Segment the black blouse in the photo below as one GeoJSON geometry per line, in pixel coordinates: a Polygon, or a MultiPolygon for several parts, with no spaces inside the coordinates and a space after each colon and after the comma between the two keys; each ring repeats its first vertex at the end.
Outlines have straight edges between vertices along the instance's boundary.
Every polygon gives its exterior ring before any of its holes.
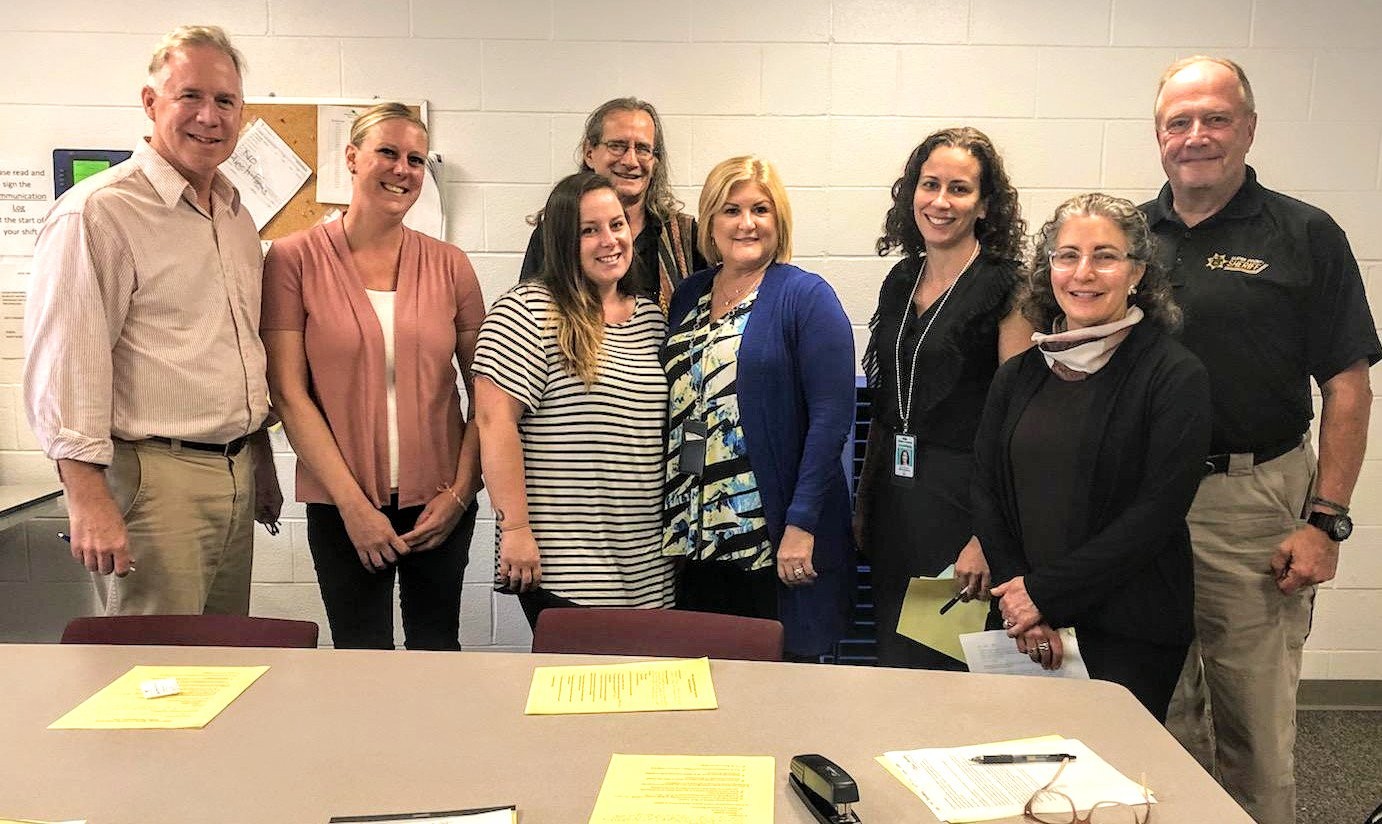
{"type": "Polygon", "coordinates": [[[863,364],[872,392],[872,419],[896,433],[903,427],[898,402],[897,338],[902,333],[901,366],[905,377],[919,338],[934,314],[935,319],[917,357],[909,431],[920,441],[963,451],[971,450],[988,389],[998,365],[998,325],[1009,311],[1018,281],[1019,263],[983,254],[957,282],[942,309],[938,299],[918,318],[910,301],[921,261],[902,259],[887,275],[880,290],[878,308],[870,323],[870,337],[863,364]]]}

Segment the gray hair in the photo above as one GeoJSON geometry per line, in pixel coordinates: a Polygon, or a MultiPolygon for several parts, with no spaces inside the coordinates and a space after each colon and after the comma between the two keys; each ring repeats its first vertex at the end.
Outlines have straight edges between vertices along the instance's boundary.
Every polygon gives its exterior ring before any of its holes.
{"type": "Polygon", "coordinates": [[[599,144],[603,136],[604,121],[609,114],[616,112],[631,112],[642,111],[650,117],[654,128],[653,154],[657,161],[653,169],[645,198],[647,209],[661,221],[666,222],[672,215],[681,211],[684,205],[672,192],[663,126],[656,109],[652,104],[634,97],[621,97],[607,101],[592,111],[585,122],[582,139],[576,150],[576,159],[578,170],[593,171],[585,161],[585,153],[599,144]]]}
{"type": "Polygon", "coordinates": [[[1210,63],[1219,65],[1228,69],[1236,75],[1239,85],[1240,92],[1246,108],[1249,113],[1256,113],[1255,99],[1250,82],[1243,68],[1233,60],[1226,58],[1203,55],[1195,55],[1174,61],[1163,73],[1159,80],[1154,101],[1154,108],[1159,101],[1161,93],[1166,83],[1176,74],[1188,67],[1197,63],[1210,63]]]}
{"type": "Polygon", "coordinates": [[[1054,320],[1062,314],[1052,286],[1049,255],[1055,250],[1057,235],[1071,217],[1102,217],[1112,222],[1120,229],[1128,244],[1128,257],[1144,265],[1145,271],[1135,295],[1129,297],[1129,304],[1141,307],[1147,317],[1170,331],[1179,327],[1183,315],[1173,299],[1169,275],[1157,260],[1155,239],[1143,214],[1131,201],[1102,193],[1089,193],[1075,196],[1061,204],[1035,237],[1033,255],[1026,284],[1019,294],[1018,305],[1023,316],[1040,331],[1051,331],[1054,320]]]}
{"type": "Polygon", "coordinates": [[[148,71],[148,86],[161,92],[161,74],[172,52],[179,49],[192,46],[209,46],[225,54],[232,62],[238,75],[243,77],[247,64],[241,52],[232,45],[226,32],[218,26],[184,25],[175,29],[164,36],[152,54],[148,71]]]}

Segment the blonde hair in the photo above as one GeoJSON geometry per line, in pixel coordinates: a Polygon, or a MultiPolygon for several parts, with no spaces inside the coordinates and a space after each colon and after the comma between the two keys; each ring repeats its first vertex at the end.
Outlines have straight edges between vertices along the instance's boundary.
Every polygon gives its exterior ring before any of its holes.
{"type": "Polygon", "coordinates": [[[243,77],[247,64],[241,52],[232,45],[226,32],[219,26],[185,25],[175,29],[164,36],[154,51],[149,64],[147,85],[161,94],[163,78],[160,77],[172,52],[183,48],[195,46],[208,46],[221,52],[231,60],[239,76],[243,77]]]}
{"type": "Polygon", "coordinates": [[[708,174],[699,199],[698,218],[698,246],[707,262],[713,265],[721,262],[722,256],[712,240],[712,219],[729,199],[734,185],[741,183],[754,183],[761,187],[772,204],[776,215],[778,242],[773,262],[784,263],[790,262],[792,253],[791,236],[792,221],[790,204],[776,169],[770,162],[755,155],[745,155],[728,159],[716,165],[708,174]]]}
{"type": "Polygon", "coordinates": [[[387,120],[401,119],[417,127],[423,132],[424,136],[429,136],[426,124],[404,104],[396,102],[384,102],[372,106],[359,114],[352,124],[349,139],[350,144],[358,148],[362,146],[371,129],[387,120]]]}

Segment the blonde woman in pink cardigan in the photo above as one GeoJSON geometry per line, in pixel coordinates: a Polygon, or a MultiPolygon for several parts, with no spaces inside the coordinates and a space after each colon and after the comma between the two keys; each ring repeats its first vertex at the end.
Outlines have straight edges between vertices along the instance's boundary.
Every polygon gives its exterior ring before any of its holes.
{"type": "Polygon", "coordinates": [[[477,430],[461,414],[454,357],[467,384],[484,305],[473,270],[462,250],[404,227],[402,218],[420,195],[428,143],[425,125],[401,104],[384,103],[367,110],[355,121],[345,159],[353,179],[352,203],[344,218],[277,240],[266,258],[261,332],[269,358],[269,383],[275,405],[297,456],[297,499],[307,504],[308,540],[336,648],[393,648],[393,589],[397,577],[406,646],[410,649],[459,649],[459,601],[480,482],[477,430]]]}

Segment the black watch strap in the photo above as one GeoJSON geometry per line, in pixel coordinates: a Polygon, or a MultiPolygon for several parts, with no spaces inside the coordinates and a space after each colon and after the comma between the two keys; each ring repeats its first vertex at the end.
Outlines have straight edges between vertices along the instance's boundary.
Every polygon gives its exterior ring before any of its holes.
{"type": "Polygon", "coordinates": [[[1321,530],[1334,541],[1341,542],[1349,538],[1353,530],[1353,524],[1351,518],[1345,514],[1331,514],[1314,511],[1307,516],[1307,523],[1321,530]]]}

